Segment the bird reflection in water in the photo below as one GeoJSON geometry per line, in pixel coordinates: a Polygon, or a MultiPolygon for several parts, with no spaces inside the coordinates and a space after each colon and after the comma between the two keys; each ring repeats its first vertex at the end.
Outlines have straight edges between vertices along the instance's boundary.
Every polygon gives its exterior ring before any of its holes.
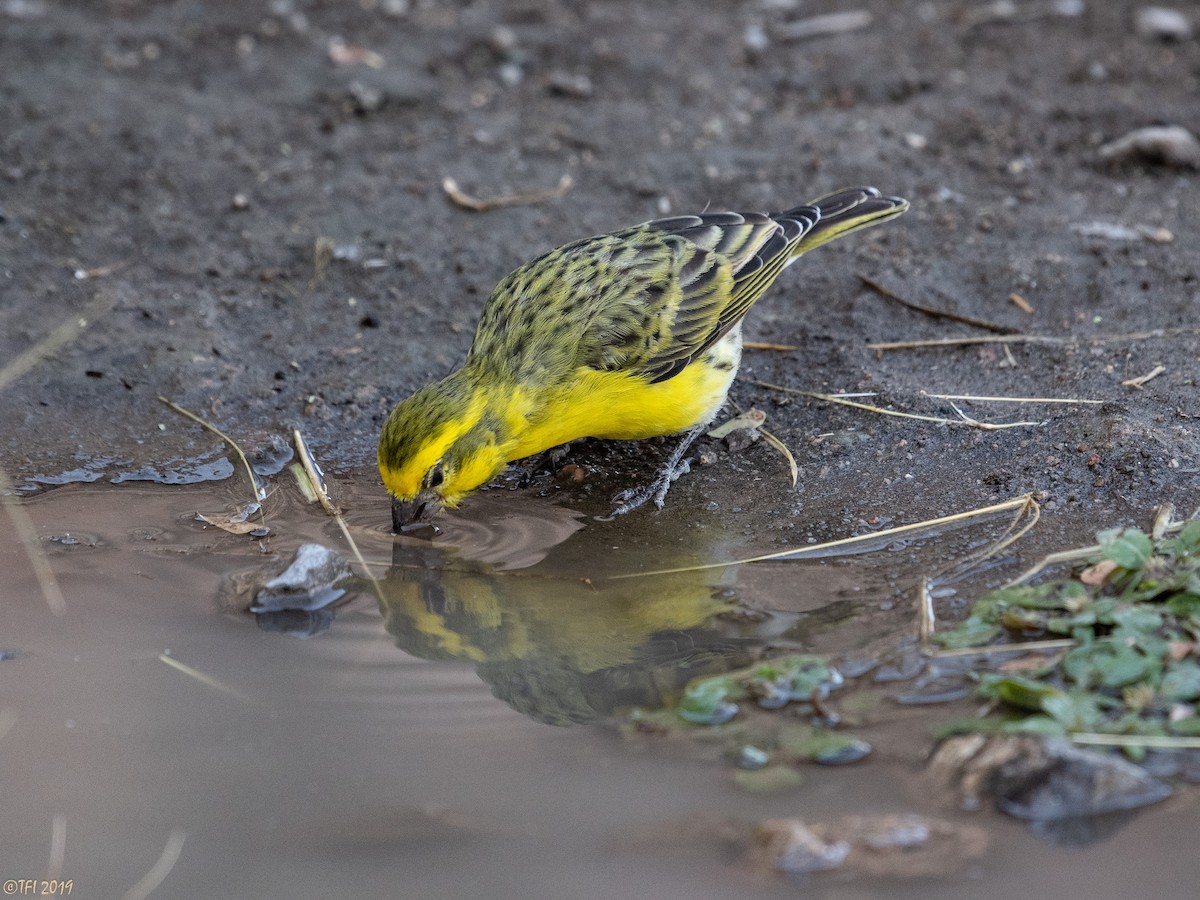
{"type": "Polygon", "coordinates": [[[655,709],[671,705],[690,679],[747,665],[767,632],[782,630],[773,617],[736,615],[735,570],[706,570],[632,578],[609,578],[623,571],[693,565],[714,559],[712,546],[648,545],[650,531],[631,541],[628,535],[602,526],[583,528],[576,514],[552,507],[530,520],[507,518],[492,530],[476,521],[464,533],[452,525],[443,538],[464,548],[455,554],[439,543],[398,538],[393,545],[393,564],[378,582],[383,622],[401,650],[425,659],[470,661],[498,698],[536,720],[559,726],[587,722],[633,707],[655,709]],[[615,538],[633,549],[626,554],[612,548],[615,538]],[[558,544],[548,551],[548,539],[558,544]]]}

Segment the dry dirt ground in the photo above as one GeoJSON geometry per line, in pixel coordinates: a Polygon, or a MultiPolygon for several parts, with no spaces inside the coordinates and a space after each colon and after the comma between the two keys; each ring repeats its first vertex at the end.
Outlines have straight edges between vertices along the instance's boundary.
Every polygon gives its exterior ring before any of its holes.
{"type": "MultiPolygon", "coordinates": [[[[716,460],[675,487],[667,511],[683,517],[722,515],[772,541],[821,534],[874,515],[909,521],[1034,491],[1043,499],[1048,544],[1149,515],[1164,500],[1188,513],[1200,503],[1197,168],[1150,157],[1103,160],[1100,147],[1146,125],[1195,125],[1200,93],[1200,41],[1140,34],[1137,3],[1088,0],[802,2],[430,2],[426,0],[199,2],[5,0],[0,11],[0,361],[13,360],[62,323],[88,317],[90,326],[0,392],[0,462],[18,485],[37,475],[111,478],[149,466],[171,472],[185,459],[225,454],[219,442],[157,404],[165,394],[257,448],[298,425],[332,470],[372,474],[377,431],[394,401],[461,361],[486,294],[511,268],[557,244],[675,211],[781,208],[845,185],[872,184],[913,202],[905,218],[818,251],[788,272],[748,318],[747,339],[797,346],[796,351],[749,350],[733,399],[766,410],[769,426],[796,454],[801,487],[790,492],[781,458],[761,443],[735,453],[714,445],[716,460]],[[959,403],[978,420],[1045,422],[996,432],[879,415],[785,394],[755,381],[815,391],[877,392],[867,403],[955,418],[953,407],[925,393],[1099,400],[1093,405],[959,403]],[[993,335],[987,330],[909,310],[864,286],[862,274],[906,299],[1052,340],[877,351],[871,342],[993,335]],[[552,188],[570,176],[563,196],[479,213],[451,202],[444,179],[481,198],[552,188]],[[803,36],[813,15],[864,11],[839,33],[803,36]],[[1162,369],[1141,387],[1125,381],[1162,369]]],[[[660,450],[589,444],[575,451],[592,475],[571,501],[599,510],[608,494],[647,475],[660,450]]]]}

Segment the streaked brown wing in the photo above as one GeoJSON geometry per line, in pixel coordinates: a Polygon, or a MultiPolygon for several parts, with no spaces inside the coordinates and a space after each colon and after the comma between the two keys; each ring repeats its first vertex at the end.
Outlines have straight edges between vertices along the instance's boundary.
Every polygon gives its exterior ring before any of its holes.
{"type": "Polygon", "coordinates": [[[668,241],[683,241],[678,253],[680,261],[673,275],[679,290],[671,341],[660,348],[639,370],[654,382],[669,379],[736,325],[776,277],[791,256],[791,250],[819,217],[814,211],[798,208],[779,220],[762,213],[717,213],[651,222],[645,227],[664,231],[668,241]]]}

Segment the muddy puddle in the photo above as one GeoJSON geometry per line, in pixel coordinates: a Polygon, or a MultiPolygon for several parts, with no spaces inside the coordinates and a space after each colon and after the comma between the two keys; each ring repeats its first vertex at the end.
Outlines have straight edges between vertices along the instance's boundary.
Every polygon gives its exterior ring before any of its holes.
{"type": "MultiPolygon", "coordinates": [[[[997,537],[1007,518],[837,556],[653,575],[645,572],[722,561],[764,551],[745,533],[725,531],[719,517],[682,524],[667,513],[604,522],[528,495],[483,494],[432,542],[388,535],[387,504],[372,483],[338,485],[347,525],[377,581],[356,575],[337,582],[338,597],[322,609],[248,612],[254,590],[311,541],[350,555],[339,527],[285,484],[267,502],[268,541],[230,534],[195,519],[238,506],[232,482],[187,486],[72,484],[21,500],[65,601],[60,615],[45,600],[19,538],[5,518],[0,558],[5,576],[0,745],[5,775],[0,826],[0,878],[69,881],[80,897],[273,898],[359,896],[431,898],[842,897],[1189,896],[1200,870],[1190,847],[1198,820],[1193,796],[1185,791],[1070,848],[1035,835],[1025,824],[987,810],[966,813],[931,789],[921,774],[937,723],[972,710],[972,704],[899,703],[896,696],[922,690],[918,679],[877,677],[910,657],[914,633],[913,588],[931,559],[960,559],[997,537]],[[723,752],[629,728],[631,707],[653,712],[676,703],[688,679],[744,667],[768,646],[834,656],[852,676],[830,701],[872,752],[851,766],[798,766],[799,777],[779,789],[749,791],[723,752]],[[767,819],[837,822],[846,816],[928,816],[972,839],[923,871],[830,872],[788,877],[757,868],[737,834],[767,819]]],[[[937,604],[965,603],[987,569],[938,581],[937,604]]]]}

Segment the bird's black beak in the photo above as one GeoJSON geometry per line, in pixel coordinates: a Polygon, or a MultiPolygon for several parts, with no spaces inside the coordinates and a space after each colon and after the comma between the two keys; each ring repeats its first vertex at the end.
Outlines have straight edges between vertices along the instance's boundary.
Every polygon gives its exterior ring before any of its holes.
{"type": "Polygon", "coordinates": [[[396,498],[392,498],[392,517],[393,533],[398,534],[411,535],[424,529],[428,529],[432,532],[430,536],[436,536],[441,530],[427,519],[437,511],[437,504],[422,496],[418,495],[415,499],[406,501],[396,498]]]}

